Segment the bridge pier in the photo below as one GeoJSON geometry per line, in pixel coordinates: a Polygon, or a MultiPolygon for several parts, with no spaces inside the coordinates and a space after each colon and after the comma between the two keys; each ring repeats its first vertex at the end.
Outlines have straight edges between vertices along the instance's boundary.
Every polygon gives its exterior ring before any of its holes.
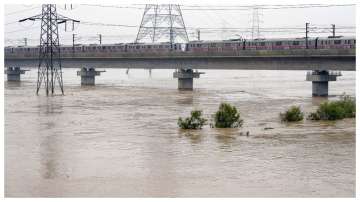
{"type": "Polygon", "coordinates": [[[331,72],[324,70],[315,70],[317,71],[308,72],[306,76],[306,80],[308,81],[312,81],[312,95],[315,96],[328,96],[328,82],[331,81],[336,81],[337,77],[340,76],[341,76],[341,72],[331,72]]]}
{"type": "Polygon", "coordinates": [[[95,68],[88,68],[84,67],[79,71],[77,71],[77,76],[81,76],[81,85],[95,85],[95,76],[100,76],[100,73],[106,71],[96,71],[95,68]]]}
{"type": "Polygon", "coordinates": [[[20,80],[20,76],[21,74],[25,74],[26,71],[29,71],[27,70],[23,70],[19,67],[7,67],[6,71],[5,69],[5,74],[7,74],[7,81],[12,81],[19,82],[20,80]]]}
{"type": "Polygon", "coordinates": [[[182,69],[177,69],[173,74],[173,78],[178,78],[178,89],[181,90],[193,90],[193,78],[200,78],[200,74],[205,74],[202,72],[194,72],[193,69],[186,69],[180,68],[182,69]]]}

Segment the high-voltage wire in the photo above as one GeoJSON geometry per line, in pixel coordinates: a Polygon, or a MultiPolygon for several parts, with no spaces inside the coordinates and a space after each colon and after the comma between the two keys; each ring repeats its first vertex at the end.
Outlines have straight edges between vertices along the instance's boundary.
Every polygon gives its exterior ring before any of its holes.
{"type": "MultiPolygon", "coordinates": [[[[86,21],[82,21],[81,25],[98,26],[118,27],[131,27],[129,28],[139,27],[136,25],[132,25],[116,24],[102,23],[86,21]]],[[[249,27],[186,27],[186,29],[192,29],[211,30],[218,30],[220,31],[224,29],[233,30],[249,29],[249,27]]],[[[262,27],[258,28],[262,31],[263,30],[302,30],[305,28],[301,27],[262,27]]],[[[351,26],[337,26],[337,29],[354,29],[357,27],[351,26]]],[[[322,27],[313,26],[308,28],[313,29],[325,29],[329,28],[330,30],[330,27],[320,26],[322,27]]],[[[166,26],[162,26],[158,28],[166,28],[166,26]]],[[[144,26],[147,28],[153,27],[151,26],[144,26]]]]}
{"type": "MultiPolygon", "coordinates": [[[[257,8],[264,9],[292,9],[311,8],[323,8],[338,7],[342,7],[355,6],[355,4],[304,4],[282,5],[241,5],[223,6],[219,5],[209,6],[203,5],[195,6],[187,5],[183,4],[185,5],[181,5],[183,11],[184,10],[200,11],[213,10],[225,11],[230,10],[251,10],[256,6],[257,8]]],[[[111,8],[132,9],[139,9],[137,10],[143,9],[139,7],[129,6],[107,5],[86,4],[82,4],[82,5],[98,7],[111,8]]],[[[132,4],[135,5],[144,5],[142,4],[132,4]]]]}
{"type": "Polygon", "coordinates": [[[99,26],[103,26],[116,27],[139,27],[136,25],[126,25],[118,24],[102,23],[96,22],[82,21],[81,25],[99,26]]]}
{"type": "Polygon", "coordinates": [[[16,14],[21,13],[32,10],[40,8],[41,7],[37,6],[36,7],[24,9],[16,11],[10,13],[6,13],[5,16],[8,16],[16,14]]]}

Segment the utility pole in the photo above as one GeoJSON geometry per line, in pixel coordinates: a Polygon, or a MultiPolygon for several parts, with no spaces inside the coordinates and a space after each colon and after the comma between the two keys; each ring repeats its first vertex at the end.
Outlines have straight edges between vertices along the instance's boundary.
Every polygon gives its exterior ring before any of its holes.
{"type": "Polygon", "coordinates": [[[308,49],[308,36],[309,30],[308,32],[309,27],[309,23],[306,23],[306,38],[305,36],[306,44],[306,49],[308,49]]]}
{"type": "Polygon", "coordinates": [[[174,29],[173,31],[174,25],[173,27],[174,21],[172,19],[172,11],[171,13],[172,9],[172,5],[171,4],[167,5],[169,6],[169,10],[170,24],[170,31],[169,29],[170,33],[169,32],[170,36],[170,43],[171,49],[173,48],[174,38],[174,29]]]}
{"type": "Polygon", "coordinates": [[[102,42],[102,34],[98,34],[99,38],[99,43],[101,46],[102,42]]]}
{"type": "Polygon", "coordinates": [[[332,32],[334,39],[336,35],[335,34],[335,24],[332,24],[332,32]]]}
{"type": "Polygon", "coordinates": [[[76,34],[72,34],[72,45],[73,55],[75,52],[75,38],[76,34]]]}
{"type": "Polygon", "coordinates": [[[24,46],[27,46],[27,38],[24,38],[24,46]]]}
{"type": "Polygon", "coordinates": [[[197,29],[197,40],[200,41],[200,29],[197,29]]]}

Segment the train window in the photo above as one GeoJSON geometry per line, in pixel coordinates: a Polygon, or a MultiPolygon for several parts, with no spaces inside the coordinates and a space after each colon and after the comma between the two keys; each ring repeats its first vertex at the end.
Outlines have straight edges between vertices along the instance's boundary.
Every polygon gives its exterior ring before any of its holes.
{"type": "Polygon", "coordinates": [[[260,45],[261,46],[265,46],[265,42],[261,42],[260,45]]]}
{"type": "Polygon", "coordinates": [[[216,47],[216,44],[215,43],[211,43],[210,46],[211,47],[216,47]]]}
{"type": "Polygon", "coordinates": [[[197,47],[201,47],[201,44],[197,44],[197,47]]]}
{"type": "Polygon", "coordinates": [[[299,45],[299,41],[293,41],[293,43],[291,44],[295,45],[299,45]]]}
{"type": "Polygon", "coordinates": [[[282,42],[280,41],[278,41],[274,44],[277,46],[281,46],[282,44],[282,42]]]}
{"type": "Polygon", "coordinates": [[[149,45],[146,47],[149,49],[152,47],[149,45]]]}
{"type": "Polygon", "coordinates": [[[227,47],[231,46],[231,44],[229,43],[225,43],[226,48],[227,47]]]}
{"type": "Polygon", "coordinates": [[[334,44],[341,44],[341,40],[334,40],[334,44]]]}
{"type": "Polygon", "coordinates": [[[136,46],[136,49],[140,49],[140,46],[136,46]]]}
{"type": "Polygon", "coordinates": [[[356,44],[356,40],[354,40],[354,44],[356,44]]]}

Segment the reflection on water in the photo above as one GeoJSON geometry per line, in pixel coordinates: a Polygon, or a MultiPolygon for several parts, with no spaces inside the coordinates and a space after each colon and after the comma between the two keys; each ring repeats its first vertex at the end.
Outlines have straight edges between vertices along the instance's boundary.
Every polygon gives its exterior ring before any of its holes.
{"type": "Polygon", "coordinates": [[[43,168],[41,169],[43,178],[48,179],[52,179],[58,177],[57,165],[59,160],[59,154],[61,151],[58,147],[62,145],[58,141],[58,135],[62,135],[57,132],[62,126],[57,123],[61,120],[54,119],[54,114],[61,114],[63,110],[62,103],[57,103],[57,101],[61,101],[63,98],[56,98],[52,96],[45,98],[45,103],[41,103],[42,100],[40,98],[39,108],[39,117],[42,117],[44,121],[40,122],[40,127],[37,134],[43,136],[43,142],[40,143],[41,164],[43,168]],[[52,131],[49,133],[43,133],[43,131],[52,131]]]}
{"type": "MultiPolygon", "coordinates": [[[[316,122],[305,120],[300,123],[284,124],[279,121],[279,113],[292,105],[299,105],[307,114],[328,98],[311,98],[311,82],[304,82],[305,72],[282,71],[280,78],[277,71],[207,71],[205,75],[194,82],[195,90],[183,92],[177,90],[177,81],[171,77],[172,70],[153,70],[150,78],[145,70],[131,70],[131,76],[125,74],[123,70],[109,69],[96,80],[97,85],[90,87],[80,87],[80,79],[76,75],[76,69],[64,69],[65,96],[55,96],[45,97],[42,90],[39,96],[35,96],[36,74],[27,74],[21,83],[5,82],[5,196],[106,196],[110,197],[159,196],[201,196],[206,197],[217,196],[230,197],[309,196],[348,197],[355,196],[355,119],[327,122],[316,122]],[[210,120],[221,102],[228,102],[235,105],[240,111],[244,124],[242,129],[217,129],[206,126],[201,130],[178,130],[177,121],[178,117],[188,116],[192,109],[202,109],[205,117],[210,120]]],[[[337,99],[344,91],[348,94],[355,95],[355,73],[346,71],[339,81],[331,83],[329,100],[337,99]]]]}

